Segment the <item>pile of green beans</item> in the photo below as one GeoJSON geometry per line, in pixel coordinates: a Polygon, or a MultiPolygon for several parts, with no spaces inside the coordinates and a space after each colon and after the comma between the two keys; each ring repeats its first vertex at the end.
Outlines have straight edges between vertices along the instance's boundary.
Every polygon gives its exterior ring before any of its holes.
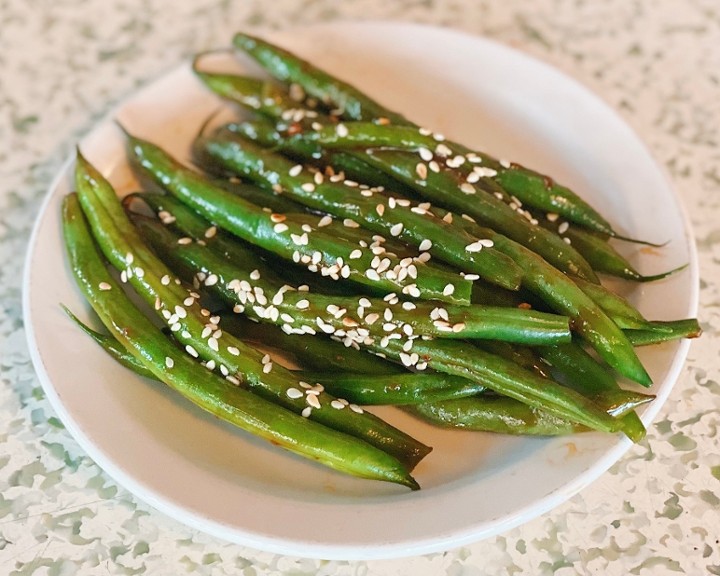
{"type": "Polygon", "coordinates": [[[593,430],[641,440],[646,431],[635,410],[654,396],[620,387],[621,376],[646,387],[652,384],[633,347],[700,335],[697,320],[651,321],[599,282],[604,273],[632,281],[658,280],[671,272],[644,277],[611,246],[610,239],[623,239],[605,218],[574,192],[534,170],[468,148],[418,126],[349,85],[279,47],[246,34],[237,34],[233,42],[281,83],[201,71],[198,57],[192,68],[208,88],[257,114],[199,136],[192,147],[201,171],[183,165],[155,144],[126,133],[129,160],[142,177],[161,192],[137,192],[120,201],[110,183],[78,152],[75,190],[62,205],[65,240],[73,274],[109,333],[92,331],[68,311],[71,319],[122,365],[142,376],[160,380],[204,410],[284,448],[347,474],[419,488],[411,473],[432,448],[369,413],[364,406],[393,405],[438,426],[511,434],[556,435],[593,430]],[[142,311],[129,296],[133,291],[146,304],[142,311]],[[280,355],[294,364],[292,370],[280,363],[280,355]]]}

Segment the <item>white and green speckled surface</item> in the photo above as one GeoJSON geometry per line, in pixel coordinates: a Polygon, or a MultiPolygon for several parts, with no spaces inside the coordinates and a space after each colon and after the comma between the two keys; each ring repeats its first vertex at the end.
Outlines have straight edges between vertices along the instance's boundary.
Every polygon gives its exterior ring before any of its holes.
{"type": "Polygon", "coordinates": [[[718,357],[720,246],[720,4],[715,0],[535,0],[396,0],[392,2],[373,0],[178,1],[162,0],[63,0],[56,2],[0,0],[0,261],[0,499],[0,575],[72,575],[121,574],[336,575],[481,576],[497,574],[643,576],[720,574],[720,361],[718,357]],[[222,542],[190,529],[158,513],[113,483],[79,448],[59,422],[44,397],[30,362],[21,315],[22,262],[33,221],[49,183],[79,138],[118,101],[196,51],[227,43],[236,28],[285,27],[323,21],[371,18],[423,22],[453,27],[509,44],[550,63],[583,82],[620,111],[670,173],[689,210],[696,233],[701,267],[701,320],[706,334],[692,346],[686,369],[646,439],[591,486],[555,510],[503,535],[446,553],[393,561],[327,562],[278,556],[222,542]]]}

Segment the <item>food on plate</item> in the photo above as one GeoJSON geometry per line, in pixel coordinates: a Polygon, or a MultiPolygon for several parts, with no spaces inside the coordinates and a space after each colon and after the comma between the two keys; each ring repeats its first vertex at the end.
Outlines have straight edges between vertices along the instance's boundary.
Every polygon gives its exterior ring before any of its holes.
{"type": "Polygon", "coordinates": [[[419,488],[411,473],[432,448],[370,413],[365,406],[389,404],[439,426],[514,434],[555,435],[594,430],[640,440],[646,432],[635,410],[654,396],[620,387],[618,375],[646,387],[652,384],[633,347],[700,335],[697,320],[651,321],[599,282],[603,273],[631,281],[657,281],[675,270],[644,277],[610,243],[628,240],[582,198],[546,175],[458,144],[383,107],[362,92],[279,47],[246,34],[237,34],[233,43],[281,82],[201,71],[201,56],[192,65],[198,77],[213,91],[255,113],[200,134],[192,146],[198,168],[185,166],[153,143],[126,132],[129,161],[155,191],[133,193],[121,201],[110,183],[78,152],[75,176],[77,193],[65,198],[63,217],[67,249],[76,280],[110,333],[95,333],[73,317],[109,354],[139,374],[161,380],[203,409],[295,453],[352,475],[419,488]],[[268,348],[288,353],[296,364],[291,370],[268,348]],[[145,302],[139,307],[126,294],[126,289],[145,302]]]}

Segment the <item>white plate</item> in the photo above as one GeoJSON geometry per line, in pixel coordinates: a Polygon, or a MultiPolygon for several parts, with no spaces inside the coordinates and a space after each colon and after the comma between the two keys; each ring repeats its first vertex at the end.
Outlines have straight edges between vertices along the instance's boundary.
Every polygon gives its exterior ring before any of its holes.
{"type": "MultiPolygon", "coordinates": [[[[60,201],[72,186],[69,162],[50,189],[34,231],[26,266],[24,310],[32,357],[49,399],[71,433],[100,466],[141,499],[185,523],[225,539],[278,553],[338,559],[365,559],[414,555],[451,548],[509,529],[558,505],[603,473],[631,444],[619,437],[591,433],[556,439],[528,439],[436,430],[389,409],[378,411],[435,449],[415,470],[423,489],[415,494],[394,486],[348,478],[285,453],[219,423],[157,384],[138,378],[115,363],[65,317],[58,304],[64,303],[87,320],[93,318],[73,282],[63,254],[60,226],[60,201]]],[[[274,39],[361,87],[391,107],[452,138],[547,171],[585,195],[627,235],[670,243],[659,252],[628,247],[639,269],[651,273],[690,262],[687,270],[665,281],[633,288],[627,293],[650,318],[667,319],[695,316],[697,300],[697,267],[689,226],[677,196],[642,144],[614,112],[582,86],[548,66],[492,42],[446,30],[403,24],[335,24],[273,35],[274,39]]],[[[128,128],[186,159],[189,141],[202,121],[219,105],[183,66],[141,90],[114,113],[128,128]]],[[[123,160],[123,139],[109,118],[82,141],[81,148],[124,194],[134,186],[123,160]]],[[[688,344],[683,341],[640,351],[654,382],[658,398],[642,415],[650,423],[668,395],[686,356],[688,344]]],[[[256,69],[241,60],[240,69],[256,69]]]]}

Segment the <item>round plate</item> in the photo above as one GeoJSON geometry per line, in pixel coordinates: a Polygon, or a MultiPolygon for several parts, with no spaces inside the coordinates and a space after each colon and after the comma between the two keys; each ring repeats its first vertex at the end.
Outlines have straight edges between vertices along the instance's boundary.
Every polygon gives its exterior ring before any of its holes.
{"type": "MultiPolygon", "coordinates": [[[[60,222],[60,200],[72,187],[71,160],[50,188],[33,234],[26,267],[24,309],[32,357],[48,397],[72,435],[109,475],[149,504],[187,524],[228,540],[279,553],[338,559],[365,559],[416,555],[458,546],[511,528],[558,505],[603,473],[631,444],[622,437],[590,433],[554,439],[520,438],[434,429],[392,409],[375,410],[435,449],[414,471],[423,489],[413,493],[397,486],[345,477],[279,450],[216,421],[159,384],[139,378],[112,361],[61,312],[61,302],[93,324],[93,316],[75,286],[63,252],[60,222]]],[[[641,142],[611,109],[579,84],[551,68],[510,49],[485,40],[442,29],[392,23],[334,24],[274,34],[271,38],[364,89],[374,97],[421,124],[467,144],[542,170],[578,190],[629,236],[669,243],[660,250],[624,245],[641,271],[654,274],[689,262],[687,269],[662,282],[625,288],[627,296],[651,319],[675,319],[696,314],[698,277],[690,229],[679,200],[641,142]]],[[[81,142],[82,151],[109,177],[122,195],[136,186],[124,160],[124,141],[112,119],[117,117],[132,132],[155,142],[181,158],[189,158],[189,143],[203,121],[222,104],[204,89],[185,65],[139,91],[81,142]]],[[[656,384],[652,390],[658,397],[642,415],[646,424],[656,415],[677,377],[689,347],[686,341],[643,349],[639,352],[656,384]]],[[[226,58],[217,66],[259,73],[247,60],[226,58]]]]}

